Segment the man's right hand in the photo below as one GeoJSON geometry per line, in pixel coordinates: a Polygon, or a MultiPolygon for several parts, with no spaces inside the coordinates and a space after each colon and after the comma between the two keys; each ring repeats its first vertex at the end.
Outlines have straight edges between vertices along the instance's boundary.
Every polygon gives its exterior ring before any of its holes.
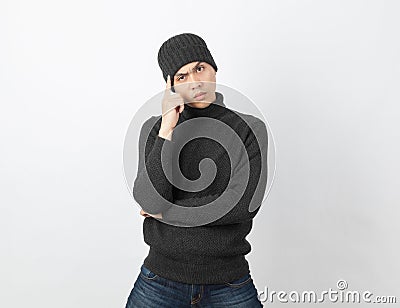
{"type": "Polygon", "coordinates": [[[166,86],[162,103],[162,119],[161,126],[159,132],[159,136],[165,139],[171,140],[172,133],[179,119],[179,115],[184,109],[184,101],[182,97],[177,93],[171,92],[171,82],[170,77],[168,74],[166,86]]]}
{"type": "Polygon", "coordinates": [[[162,213],[156,214],[150,214],[146,212],[142,209],[141,208],[140,215],[146,217],[151,217],[158,218],[162,219],[162,213]]]}

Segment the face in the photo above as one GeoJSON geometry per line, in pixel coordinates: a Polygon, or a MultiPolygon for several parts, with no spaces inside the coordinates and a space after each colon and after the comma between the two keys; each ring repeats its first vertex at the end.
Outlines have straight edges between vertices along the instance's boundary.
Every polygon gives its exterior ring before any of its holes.
{"type": "Polygon", "coordinates": [[[216,73],[213,67],[209,63],[196,61],[187,64],[181,67],[174,76],[174,88],[176,93],[180,94],[186,103],[193,107],[200,108],[206,107],[216,99],[215,93],[216,85],[216,73]]]}

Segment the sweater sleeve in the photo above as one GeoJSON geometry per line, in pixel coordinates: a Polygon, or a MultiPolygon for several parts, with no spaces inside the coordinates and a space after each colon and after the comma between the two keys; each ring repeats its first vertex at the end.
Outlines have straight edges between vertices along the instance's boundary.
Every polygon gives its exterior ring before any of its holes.
{"type": "MultiPolygon", "coordinates": [[[[196,206],[210,203],[218,198],[212,206],[225,208],[230,205],[232,207],[232,203],[237,204],[224,215],[208,224],[208,226],[233,224],[248,221],[254,218],[258,212],[262,203],[267,183],[267,163],[268,135],[265,123],[259,120],[250,131],[245,141],[245,145],[247,153],[242,153],[237,163],[229,183],[225,191],[223,200],[217,196],[210,196],[202,197],[196,196],[193,198],[176,201],[173,203],[188,207],[183,208],[171,207],[162,213],[162,220],[168,222],[172,222],[187,226],[195,226],[199,220],[195,211],[191,210],[196,206]],[[240,183],[248,178],[246,187],[240,183]]],[[[209,215],[203,211],[198,215],[209,215]]]]}
{"type": "Polygon", "coordinates": [[[172,170],[172,151],[174,142],[158,136],[159,127],[152,117],[143,124],[139,138],[139,154],[137,175],[134,182],[133,189],[133,196],[136,202],[149,214],[157,214],[166,210],[172,205],[173,195],[172,193],[173,187],[165,175],[164,170],[170,174],[172,170]],[[160,154],[164,151],[163,156],[160,154]]]}

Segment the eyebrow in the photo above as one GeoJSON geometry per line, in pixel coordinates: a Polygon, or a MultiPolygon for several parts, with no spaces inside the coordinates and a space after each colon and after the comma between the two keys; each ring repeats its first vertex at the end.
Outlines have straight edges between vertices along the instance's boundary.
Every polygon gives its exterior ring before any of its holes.
{"type": "MultiPolygon", "coordinates": [[[[180,72],[181,73],[177,73],[176,76],[177,77],[181,76],[185,76],[189,74],[188,73],[184,73],[180,72]]],[[[194,68],[192,70],[198,69],[197,68],[201,63],[203,63],[202,61],[198,61],[194,68]]]]}

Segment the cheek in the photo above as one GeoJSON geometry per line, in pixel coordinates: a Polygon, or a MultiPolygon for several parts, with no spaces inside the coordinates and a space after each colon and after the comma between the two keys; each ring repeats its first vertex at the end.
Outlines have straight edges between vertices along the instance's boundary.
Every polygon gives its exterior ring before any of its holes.
{"type": "Polygon", "coordinates": [[[212,82],[214,82],[212,83],[216,82],[216,77],[214,73],[215,72],[210,71],[212,72],[207,72],[206,76],[204,76],[205,78],[203,79],[209,83],[212,82]]]}
{"type": "Polygon", "coordinates": [[[208,75],[208,80],[211,81],[215,82],[216,80],[216,76],[215,72],[211,71],[208,75]]]}

